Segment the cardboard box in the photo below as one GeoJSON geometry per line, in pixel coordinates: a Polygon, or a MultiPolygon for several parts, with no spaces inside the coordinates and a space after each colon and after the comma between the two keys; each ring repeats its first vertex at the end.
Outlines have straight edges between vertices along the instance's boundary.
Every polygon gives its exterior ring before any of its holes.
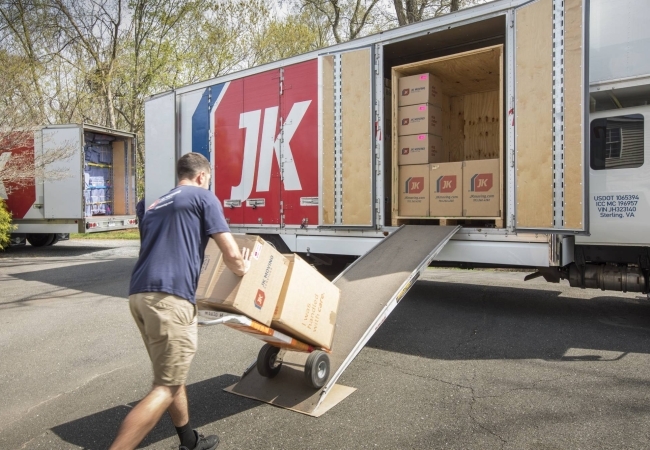
{"type": "Polygon", "coordinates": [[[398,140],[398,165],[424,164],[431,163],[439,163],[448,161],[448,155],[443,149],[443,145],[442,138],[438,136],[426,134],[416,135],[400,136],[398,140]]]}
{"type": "Polygon", "coordinates": [[[198,308],[232,312],[245,315],[265,325],[270,326],[277,303],[289,265],[289,261],[273,247],[257,236],[235,235],[235,240],[240,248],[248,248],[251,253],[251,266],[248,272],[242,277],[237,276],[228,269],[221,258],[216,268],[215,280],[206,297],[197,301],[198,308]]]}
{"type": "Polygon", "coordinates": [[[399,199],[398,208],[399,216],[408,217],[425,217],[429,216],[429,164],[422,165],[408,165],[399,167],[399,199]]]}
{"type": "Polygon", "coordinates": [[[426,134],[430,134],[442,136],[442,111],[440,107],[428,104],[419,104],[417,105],[407,106],[399,108],[398,136],[426,134]]]}
{"type": "Polygon", "coordinates": [[[215,241],[210,238],[206,247],[202,266],[196,292],[196,300],[206,298],[209,294],[216,281],[217,271],[217,267],[220,262],[221,256],[222,254],[215,241]]]}
{"type": "Polygon", "coordinates": [[[426,73],[399,78],[399,89],[398,106],[406,106],[427,103],[440,106],[442,105],[442,83],[440,79],[434,75],[426,73]]]}
{"type": "Polygon", "coordinates": [[[497,159],[490,160],[485,160],[467,161],[463,162],[463,216],[472,217],[501,217],[500,182],[500,161],[497,159]]]}
{"type": "Polygon", "coordinates": [[[297,255],[285,255],[289,261],[289,267],[273,318],[272,327],[306,343],[326,348],[331,349],[340,294],[340,289],[324,277],[315,269],[297,255]]]}
{"type": "Polygon", "coordinates": [[[430,164],[430,215],[433,217],[458,217],[462,216],[463,210],[462,204],[463,200],[463,162],[447,162],[449,163],[434,164],[430,164]]]}

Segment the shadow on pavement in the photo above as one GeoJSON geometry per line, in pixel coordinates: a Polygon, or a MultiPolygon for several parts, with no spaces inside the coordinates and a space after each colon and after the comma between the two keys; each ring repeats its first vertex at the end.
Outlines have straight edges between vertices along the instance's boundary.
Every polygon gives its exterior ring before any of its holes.
{"type": "MultiPolygon", "coordinates": [[[[216,434],[220,431],[217,426],[205,426],[258,406],[258,402],[234,396],[223,391],[224,388],[238,381],[239,377],[227,374],[186,386],[190,410],[191,423],[193,428],[197,428],[204,434],[216,434]]],[[[62,439],[71,444],[86,449],[105,449],[109,447],[116,435],[119,426],[130,410],[137,402],[127,405],[122,405],[103,411],[55,427],[51,430],[62,439]]],[[[168,414],[164,414],[162,420],[158,423],[141,444],[139,448],[148,446],[177,435],[168,414]]]]}
{"type": "Polygon", "coordinates": [[[587,299],[559,296],[561,292],[555,291],[419,281],[371,339],[367,346],[383,350],[441,360],[508,359],[534,359],[568,361],[610,361],[622,358],[628,353],[650,353],[650,303],[644,300],[612,297],[602,297],[587,299]],[[603,351],[614,352],[604,356],[603,351]]]}
{"type": "MultiPolygon", "coordinates": [[[[119,258],[121,259],[106,260],[78,265],[15,274],[11,276],[26,281],[35,281],[65,288],[106,296],[128,298],[128,288],[132,270],[137,258],[119,258]]],[[[21,303],[45,298],[48,293],[40,293],[36,296],[24,297],[11,303],[21,303]]]]}

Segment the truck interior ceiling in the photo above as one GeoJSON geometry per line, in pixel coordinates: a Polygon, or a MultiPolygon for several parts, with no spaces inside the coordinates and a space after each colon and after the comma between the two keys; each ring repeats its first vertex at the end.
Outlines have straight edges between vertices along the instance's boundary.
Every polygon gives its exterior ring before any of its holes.
{"type": "Polygon", "coordinates": [[[387,138],[385,142],[385,173],[391,174],[391,186],[385,183],[386,197],[391,199],[387,209],[387,225],[398,226],[404,224],[455,225],[482,228],[503,228],[505,215],[504,162],[504,80],[505,16],[499,16],[469,24],[423,35],[384,46],[384,76],[386,85],[391,87],[391,103],[385,110],[385,125],[387,138]],[[402,114],[411,114],[401,107],[410,104],[402,91],[401,79],[407,77],[425,79],[430,75],[438,81],[441,91],[437,105],[431,102],[431,123],[441,123],[440,128],[430,128],[429,139],[441,141],[442,155],[431,154],[428,164],[404,162],[412,133],[405,130],[402,114]],[[420,200],[402,192],[411,179],[426,177],[424,196],[429,196],[429,206],[421,209],[409,207],[420,200]],[[448,176],[460,177],[456,193],[442,195],[435,183],[448,176]],[[490,171],[489,192],[479,193],[468,187],[469,179],[473,184],[476,177],[490,171]]]}
{"type": "Polygon", "coordinates": [[[84,135],[84,213],[85,217],[98,216],[126,215],[135,213],[132,172],[134,168],[134,162],[132,156],[132,150],[129,139],[117,136],[86,131],[84,135]]]}
{"type": "Polygon", "coordinates": [[[622,88],[611,90],[610,89],[599,91],[597,90],[590,93],[590,111],[593,112],[633,107],[644,106],[650,104],[650,85],[644,84],[644,85],[622,88]]]}

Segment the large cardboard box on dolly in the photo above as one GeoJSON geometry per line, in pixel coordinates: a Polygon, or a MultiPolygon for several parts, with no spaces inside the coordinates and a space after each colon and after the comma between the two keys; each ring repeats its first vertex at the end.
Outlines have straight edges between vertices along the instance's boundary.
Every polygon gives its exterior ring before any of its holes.
{"type": "Polygon", "coordinates": [[[398,136],[412,135],[417,134],[430,134],[442,136],[442,111],[440,107],[426,103],[411,106],[399,107],[399,111],[398,136]]]}
{"type": "Polygon", "coordinates": [[[226,267],[222,257],[215,270],[214,280],[205,298],[196,300],[200,309],[212,309],[242,314],[265,325],[270,326],[288,268],[289,262],[285,257],[262,239],[256,236],[234,235],[235,240],[240,248],[247,248],[251,253],[251,265],[249,271],[242,277],[237,276],[226,267]]]}
{"type": "Polygon", "coordinates": [[[398,106],[406,106],[426,103],[441,106],[442,102],[442,84],[439,78],[429,73],[425,73],[416,75],[403,77],[399,79],[399,87],[398,106]]]}
{"type": "Polygon", "coordinates": [[[463,199],[463,162],[448,162],[450,163],[430,164],[430,215],[433,217],[462,217],[463,209],[462,203],[463,199]]]}
{"type": "Polygon", "coordinates": [[[209,239],[208,243],[205,250],[204,258],[197,287],[196,294],[196,299],[202,299],[208,296],[212,287],[214,286],[218,273],[217,268],[221,261],[221,256],[222,254],[216,243],[213,239],[209,239]]]}
{"type": "Polygon", "coordinates": [[[501,213],[500,184],[500,161],[497,159],[481,160],[467,161],[463,162],[463,216],[472,217],[499,217],[501,213]]]}
{"type": "Polygon", "coordinates": [[[423,164],[419,165],[399,166],[399,199],[398,208],[399,216],[408,217],[425,217],[429,216],[429,164],[423,164]]]}
{"type": "Polygon", "coordinates": [[[426,134],[421,134],[417,135],[400,136],[398,142],[398,165],[405,165],[435,163],[448,162],[448,154],[444,151],[443,146],[442,138],[438,136],[426,134]]]}
{"type": "Polygon", "coordinates": [[[324,277],[315,269],[297,255],[285,255],[289,261],[289,268],[275,311],[271,327],[309,344],[329,349],[332,343],[340,294],[340,289],[324,277]]]}

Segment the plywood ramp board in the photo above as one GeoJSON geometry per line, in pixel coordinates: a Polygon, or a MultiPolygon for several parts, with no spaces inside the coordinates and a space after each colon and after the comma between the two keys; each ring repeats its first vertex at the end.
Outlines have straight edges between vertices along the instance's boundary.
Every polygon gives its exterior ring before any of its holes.
{"type": "Polygon", "coordinates": [[[516,144],[516,227],[521,228],[549,228],[553,226],[553,204],[552,97],[552,0],[538,0],[516,10],[516,56],[515,73],[516,87],[515,110],[516,144]]]}
{"type": "Polygon", "coordinates": [[[321,169],[322,185],[322,190],[321,194],[322,202],[322,218],[323,224],[329,225],[334,224],[334,215],[335,209],[334,200],[335,178],[334,149],[334,56],[325,56],[321,58],[322,82],[322,106],[322,165],[321,169]]]}
{"type": "Polygon", "coordinates": [[[564,67],[564,117],[565,121],[564,132],[564,228],[575,229],[584,229],[583,206],[584,196],[584,130],[583,100],[585,91],[583,69],[583,0],[565,0],[564,67]]]}
{"type": "Polygon", "coordinates": [[[491,159],[496,159],[500,157],[499,144],[500,122],[499,118],[500,114],[499,103],[499,90],[481,93],[469,94],[464,97],[464,160],[491,159]]]}
{"type": "Polygon", "coordinates": [[[372,133],[373,129],[372,110],[371,53],[370,48],[342,53],[341,70],[342,88],[342,169],[343,173],[342,212],[342,224],[355,226],[360,225],[371,226],[373,221],[373,210],[374,203],[372,197],[373,186],[372,155],[372,133]]]}
{"type": "Polygon", "coordinates": [[[451,97],[471,93],[498,90],[500,78],[499,71],[500,56],[502,51],[502,45],[497,45],[480,49],[395,67],[401,76],[406,76],[424,73],[432,73],[441,79],[443,86],[443,93],[451,97]]]}
{"type": "Polygon", "coordinates": [[[464,113],[465,101],[463,96],[450,97],[449,106],[449,132],[446,141],[443,137],[443,146],[446,146],[449,152],[449,161],[454,162],[459,162],[464,160],[465,144],[465,118],[464,113]]]}
{"type": "Polygon", "coordinates": [[[128,184],[127,171],[125,165],[125,145],[123,141],[115,141],[112,143],[113,153],[112,157],[113,173],[113,179],[111,180],[113,184],[113,196],[112,215],[124,215],[128,214],[126,202],[126,191],[128,184]]]}

